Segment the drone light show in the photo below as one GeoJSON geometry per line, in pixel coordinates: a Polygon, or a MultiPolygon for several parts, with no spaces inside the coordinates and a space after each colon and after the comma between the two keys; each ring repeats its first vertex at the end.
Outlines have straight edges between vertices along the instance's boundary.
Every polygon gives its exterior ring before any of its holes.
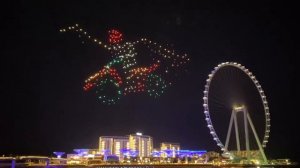
{"type": "Polygon", "coordinates": [[[123,96],[134,93],[145,93],[154,98],[161,96],[165,90],[172,82],[165,77],[171,75],[170,71],[178,69],[184,66],[190,60],[186,54],[177,54],[175,51],[162,46],[157,43],[146,38],[142,38],[133,42],[124,42],[123,34],[119,30],[113,29],[108,31],[108,43],[106,44],[105,42],[93,37],[86,31],[77,24],[76,25],[61,29],[60,32],[72,32],[76,34],[80,37],[86,39],[107,50],[112,56],[112,60],[106,64],[97,72],[87,78],[83,87],[84,91],[94,91],[101,103],[111,105],[109,104],[114,104],[123,96]],[[154,54],[152,60],[154,61],[147,66],[141,65],[138,62],[138,55],[143,53],[138,53],[136,49],[138,47],[144,47],[154,54]]]}

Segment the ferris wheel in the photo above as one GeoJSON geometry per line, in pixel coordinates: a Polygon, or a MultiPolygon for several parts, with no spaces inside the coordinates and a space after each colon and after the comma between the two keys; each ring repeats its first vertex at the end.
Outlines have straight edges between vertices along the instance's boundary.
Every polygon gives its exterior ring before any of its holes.
{"type": "Polygon", "coordinates": [[[214,140],[224,153],[230,153],[230,151],[248,151],[255,150],[259,151],[264,161],[267,161],[263,148],[265,148],[268,141],[270,130],[270,116],[268,103],[264,91],[256,78],[249,70],[239,63],[233,62],[224,62],[215,67],[208,76],[205,87],[203,101],[205,119],[210,132],[214,140]],[[230,140],[232,134],[236,136],[230,140]],[[233,126],[235,131],[231,131],[233,126]]]}

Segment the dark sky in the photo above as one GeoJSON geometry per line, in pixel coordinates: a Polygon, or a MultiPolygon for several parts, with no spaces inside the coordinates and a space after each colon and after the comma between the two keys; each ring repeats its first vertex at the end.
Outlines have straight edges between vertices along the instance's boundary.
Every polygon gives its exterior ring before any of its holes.
{"type": "Polygon", "coordinates": [[[204,118],[202,100],[205,81],[209,72],[218,64],[225,61],[235,61],[244,65],[252,71],[260,82],[268,98],[272,120],[270,139],[266,151],[270,158],[289,158],[297,159],[299,152],[297,145],[299,141],[296,99],[298,92],[296,81],[296,13],[295,4],[281,3],[266,1],[255,3],[251,1],[233,1],[229,2],[205,1],[110,1],[89,1],[80,3],[71,1],[43,1],[37,2],[24,0],[2,5],[1,16],[1,42],[1,81],[0,154],[39,154],[48,155],[57,150],[70,152],[75,148],[97,148],[99,135],[126,135],[138,131],[153,136],[156,147],[162,141],[180,142],[182,148],[194,149],[219,150],[208,131],[204,118]],[[109,53],[89,43],[82,45],[80,40],[73,35],[59,33],[59,28],[78,23],[96,36],[104,37],[110,28],[117,28],[123,31],[125,39],[136,40],[142,37],[148,37],[163,44],[171,43],[176,51],[185,52],[190,56],[191,62],[186,68],[187,72],[179,77],[161,98],[154,99],[142,94],[123,97],[119,103],[113,106],[107,106],[99,103],[95,97],[82,89],[85,78],[98,70],[110,60],[109,53]]]}

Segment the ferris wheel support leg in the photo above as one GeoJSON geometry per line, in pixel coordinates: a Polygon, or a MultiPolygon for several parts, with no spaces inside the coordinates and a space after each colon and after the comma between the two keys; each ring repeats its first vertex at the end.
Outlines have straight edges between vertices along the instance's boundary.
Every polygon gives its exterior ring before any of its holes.
{"type": "Polygon", "coordinates": [[[247,113],[247,117],[250,125],[253,132],[258,146],[261,154],[263,158],[263,160],[265,164],[267,163],[267,159],[261,144],[260,142],[254,126],[251,119],[250,115],[247,113]]]}
{"type": "Polygon", "coordinates": [[[228,147],[231,133],[233,122],[234,114],[233,113],[235,112],[232,112],[231,116],[228,130],[225,144],[225,151],[228,151],[228,147]]]}
{"type": "Polygon", "coordinates": [[[234,115],[233,113],[234,117],[235,132],[236,136],[237,150],[240,151],[240,142],[239,135],[238,126],[237,122],[236,111],[233,111],[234,115]]]}
{"type": "Polygon", "coordinates": [[[250,150],[249,143],[249,139],[248,124],[247,115],[248,113],[246,109],[243,110],[244,114],[244,124],[245,134],[246,148],[246,155],[248,159],[249,155],[248,157],[248,151],[250,150]]]}

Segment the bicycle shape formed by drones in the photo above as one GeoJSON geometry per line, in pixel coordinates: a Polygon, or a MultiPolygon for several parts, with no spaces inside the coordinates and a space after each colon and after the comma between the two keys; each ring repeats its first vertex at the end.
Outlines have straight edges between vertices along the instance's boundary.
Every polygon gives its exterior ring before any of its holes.
{"type": "Polygon", "coordinates": [[[142,92],[147,92],[148,95],[154,97],[160,97],[169,83],[160,76],[162,75],[158,72],[158,68],[165,69],[161,72],[168,74],[169,70],[180,67],[187,63],[189,59],[186,54],[183,55],[175,54],[174,50],[170,50],[159,45],[156,42],[143,38],[134,42],[123,42],[123,34],[116,30],[115,29],[108,31],[109,37],[109,43],[106,44],[98,39],[92,37],[83,29],[77,24],[75,26],[71,26],[60,30],[60,32],[65,32],[70,31],[78,33],[79,37],[83,37],[95,43],[101,47],[109,51],[113,55],[114,59],[104,66],[101,70],[89,77],[85,82],[84,89],[85,91],[94,90],[102,103],[109,104],[115,104],[120,99],[122,95],[127,95],[131,93],[142,92]],[[135,46],[138,44],[143,44],[152,52],[159,56],[159,58],[153,59],[155,61],[149,66],[145,67],[143,66],[139,67],[135,58],[137,54],[135,46]],[[167,65],[162,66],[162,62],[167,62],[167,65]]]}

